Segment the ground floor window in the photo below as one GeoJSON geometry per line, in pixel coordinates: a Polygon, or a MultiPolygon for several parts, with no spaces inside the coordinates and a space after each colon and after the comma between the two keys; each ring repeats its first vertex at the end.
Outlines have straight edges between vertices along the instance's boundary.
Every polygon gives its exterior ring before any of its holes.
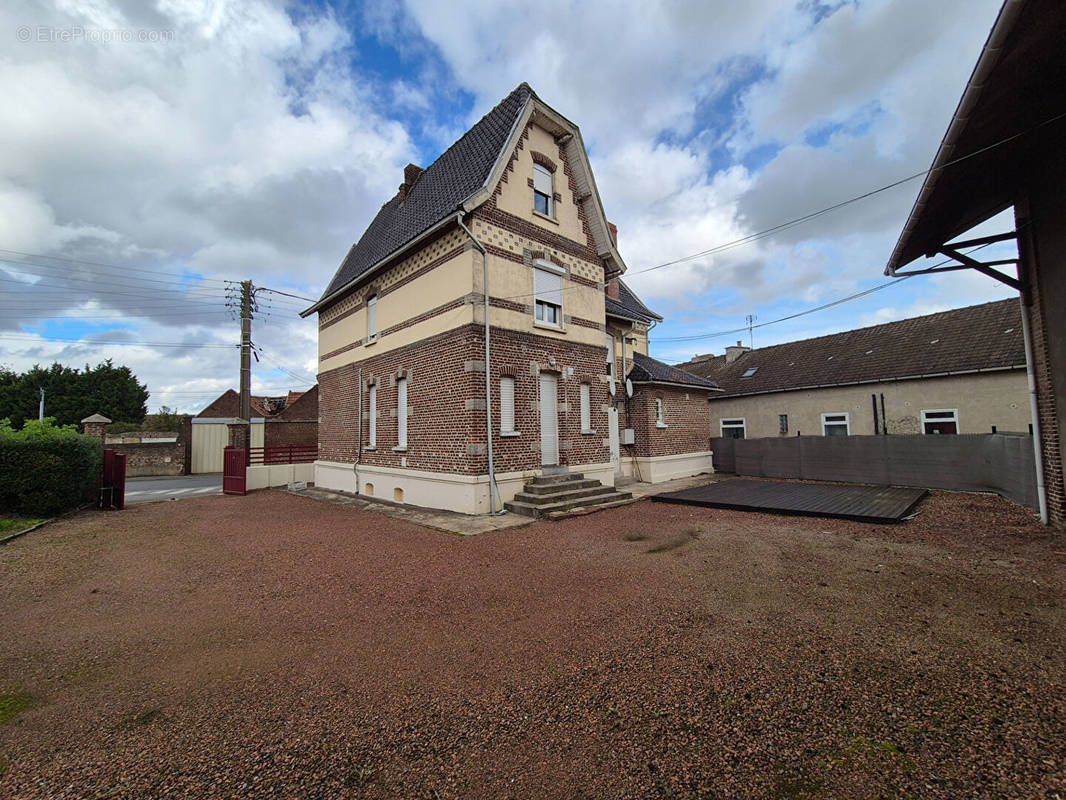
{"type": "Polygon", "coordinates": [[[842,413],[823,413],[821,417],[823,432],[823,436],[845,436],[850,435],[850,416],[848,412],[842,413]]]}
{"type": "Polygon", "coordinates": [[[923,434],[958,434],[958,413],[957,409],[934,409],[921,411],[922,430],[923,434]]]}
{"type": "Polygon", "coordinates": [[[511,376],[502,376],[500,380],[500,434],[511,434],[515,432],[514,404],[515,386],[515,378],[511,376]]]}
{"type": "Polygon", "coordinates": [[[591,395],[590,397],[591,388],[590,383],[580,383],[580,419],[582,432],[591,431],[592,427],[591,422],[591,395]]]}
{"type": "Polygon", "coordinates": [[[746,420],[742,418],[720,420],[721,434],[722,438],[742,439],[746,438],[746,420]]]}
{"type": "Polygon", "coordinates": [[[784,434],[788,433],[789,428],[788,425],[788,414],[779,414],[779,433],[784,434]]]}

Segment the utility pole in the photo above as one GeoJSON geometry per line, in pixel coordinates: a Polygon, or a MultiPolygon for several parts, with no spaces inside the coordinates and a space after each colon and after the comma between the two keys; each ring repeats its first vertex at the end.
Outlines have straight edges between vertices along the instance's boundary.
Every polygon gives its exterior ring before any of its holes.
{"type": "Polygon", "coordinates": [[[40,397],[39,404],[39,421],[43,421],[44,417],[45,401],[45,390],[43,387],[39,387],[39,393],[40,397]]]}
{"type": "Polygon", "coordinates": [[[239,414],[240,419],[250,422],[251,416],[250,392],[251,370],[251,339],[252,299],[253,289],[251,280],[241,281],[241,342],[240,359],[239,414]]]}

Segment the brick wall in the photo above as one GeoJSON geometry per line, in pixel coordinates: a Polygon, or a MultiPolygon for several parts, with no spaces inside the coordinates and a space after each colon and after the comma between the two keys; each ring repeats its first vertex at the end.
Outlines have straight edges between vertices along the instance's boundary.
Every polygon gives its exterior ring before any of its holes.
{"type": "MultiPolygon", "coordinates": [[[[400,468],[405,461],[409,469],[474,474],[487,473],[485,418],[483,328],[472,324],[396,350],[319,375],[320,395],[320,459],[354,464],[360,434],[364,444],[361,463],[400,468]],[[396,379],[404,376],[408,383],[408,446],[406,452],[397,452],[396,379]],[[377,447],[368,451],[368,408],[367,385],[372,380],[377,387],[377,447]],[[359,367],[363,377],[363,420],[357,420],[359,367]]],[[[557,374],[560,463],[574,465],[607,462],[610,453],[604,443],[607,436],[607,389],[604,380],[605,348],[495,328],[492,332],[492,395],[495,468],[499,473],[540,468],[539,371],[557,374]],[[515,378],[515,427],[520,437],[499,436],[499,378],[505,375],[515,378]],[[580,383],[590,383],[591,421],[596,434],[580,433],[580,383]]]]}
{"type": "Polygon", "coordinates": [[[127,477],[174,475],[184,474],[186,451],[185,442],[180,440],[175,442],[152,442],[108,444],[107,448],[127,456],[127,464],[126,473],[127,477]]]}
{"type": "Polygon", "coordinates": [[[318,432],[319,424],[317,420],[288,420],[266,419],[264,423],[264,446],[268,447],[291,446],[313,446],[318,444],[318,432]]]}
{"type": "Polygon", "coordinates": [[[626,454],[638,457],[654,457],[693,452],[707,452],[710,448],[710,426],[711,414],[706,391],[696,390],[689,391],[676,387],[642,384],[634,387],[634,394],[628,403],[627,424],[634,428],[635,442],[634,447],[622,448],[626,454]],[[664,421],[667,427],[661,428],[656,425],[656,399],[662,399],[664,421]]]}

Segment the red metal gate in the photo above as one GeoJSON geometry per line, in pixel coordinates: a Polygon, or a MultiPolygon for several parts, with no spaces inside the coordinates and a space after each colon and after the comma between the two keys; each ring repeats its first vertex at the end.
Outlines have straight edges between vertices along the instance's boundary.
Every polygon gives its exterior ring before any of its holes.
{"type": "Polygon", "coordinates": [[[246,475],[248,460],[248,449],[226,446],[224,450],[223,493],[231,495],[246,495],[246,475]]]}

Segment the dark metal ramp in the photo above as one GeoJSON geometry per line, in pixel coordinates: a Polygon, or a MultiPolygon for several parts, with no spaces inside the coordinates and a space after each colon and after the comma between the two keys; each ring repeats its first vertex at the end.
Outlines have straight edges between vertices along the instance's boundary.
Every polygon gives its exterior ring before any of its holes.
{"type": "Polygon", "coordinates": [[[814,516],[836,517],[860,521],[881,523],[898,522],[908,515],[927,493],[926,489],[746,480],[726,480],[707,485],[654,496],[653,500],[661,502],[764,512],[814,516]]]}

